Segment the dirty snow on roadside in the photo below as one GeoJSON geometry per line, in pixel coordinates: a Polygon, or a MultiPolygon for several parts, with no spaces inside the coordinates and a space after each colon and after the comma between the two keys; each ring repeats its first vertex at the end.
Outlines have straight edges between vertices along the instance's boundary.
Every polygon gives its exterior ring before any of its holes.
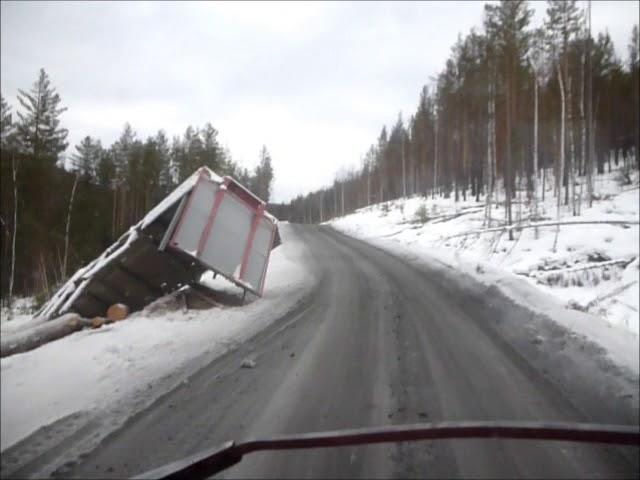
{"type": "MultiPolygon", "coordinates": [[[[631,173],[630,182],[623,182],[619,170],[596,176],[594,192],[597,197],[591,208],[582,201],[580,216],[573,216],[569,206],[561,206],[561,221],[630,221],[631,224],[594,224],[561,226],[555,251],[553,247],[556,233],[556,226],[541,227],[536,229],[513,230],[513,241],[505,231],[451,237],[458,234],[486,229],[484,198],[455,202],[453,197],[448,199],[415,196],[366,207],[328,223],[337,230],[407,257],[412,261],[444,264],[469,274],[484,283],[496,285],[512,299],[550,317],[603,346],[616,361],[638,371],[639,294],[639,182],[637,170],[631,173]]],[[[556,199],[553,195],[552,180],[547,182],[544,202],[540,202],[538,222],[553,222],[556,218],[556,199]]],[[[530,223],[531,212],[523,192],[521,201],[512,206],[514,222],[530,223]]],[[[492,206],[490,227],[504,226],[504,207],[500,198],[500,204],[492,206]]]]}
{"type": "MultiPolygon", "coordinates": [[[[163,308],[161,299],[123,321],[108,325],[97,330],[84,330],[31,351],[1,359],[1,449],[4,450],[41,427],[78,411],[105,417],[104,412],[119,413],[122,418],[114,418],[107,428],[114,428],[128,416],[185,379],[204,365],[260,330],[285,313],[309,291],[314,280],[306,269],[306,249],[286,223],[279,223],[283,244],[272,252],[266,279],[264,297],[242,306],[187,311],[163,308]]],[[[11,330],[10,321],[2,323],[3,335],[11,330]]],[[[242,294],[235,286],[228,284],[226,289],[242,294]]]]}

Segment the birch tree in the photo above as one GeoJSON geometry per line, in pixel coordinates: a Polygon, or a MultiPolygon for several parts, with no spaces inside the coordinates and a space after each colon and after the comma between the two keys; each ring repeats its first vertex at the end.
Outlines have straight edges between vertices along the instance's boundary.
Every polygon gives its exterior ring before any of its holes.
{"type": "Polygon", "coordinates": [[[73,204],[79,178],[80,178],[80,171],[78,171],[75,176],[70,198],[68,207],[66,224],[65,233],[65,243],[63,261],[61,269],[61,277],[62,281],[66,281],[67,266],[69,246],[69,237],[73,204]]]}

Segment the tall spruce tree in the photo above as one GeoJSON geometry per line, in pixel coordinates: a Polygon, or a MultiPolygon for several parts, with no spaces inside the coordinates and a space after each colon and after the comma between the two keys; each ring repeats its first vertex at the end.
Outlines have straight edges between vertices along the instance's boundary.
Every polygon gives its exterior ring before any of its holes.
{"type": "Polygon", "coordinates": [[[97,172],[98,165],[102,157],[103,149],[100,140],[95,140],[89,136],[85,136],[82,140],[76,147],[76,152],[71,157],[72,164],[74,168],[80,176],[88,180],[95,180],[97,172]]]}
{"type": "Polygon", "coordinates": [[[59,154],[65,150],[68,145],[66,141],[68,130],[60,126],[60,116],[67,108],[59,106],[61,100],[59,95],[51,85],[49,78],[44,69],[41,69],[37,80],[30,91],[19,90],[18,100],[25,112],[18,112],[17,133],[21,144],[36,163],[44,161],[52,166],[56,164],[59,154]]]}

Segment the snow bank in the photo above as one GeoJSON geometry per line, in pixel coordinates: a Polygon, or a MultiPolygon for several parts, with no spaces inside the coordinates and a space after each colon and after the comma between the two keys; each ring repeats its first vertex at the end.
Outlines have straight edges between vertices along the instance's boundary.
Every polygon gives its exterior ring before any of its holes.
{"type": "Polygon", "coordinates": [[[33,297],[15,298],[11,310],[4,305],[0,311],[0,333],[3,337],[22,330],[31,328],[42,322],[33,318],[33,308],[35,301],[33,297]]]}
{"type": "MultiPolygon", "coordinates": [[[[640,245],[639,227],[640,207],[637,172],[633,173],[633,186],[620,187],[616,181],[617,171],[597,177],[595,191],[601,198],[590,208],[583,203],[581,215],[574,217],[568,207],[562,207],[561,219],[568,221],[592,221],[609,220],[631,222],[626,225],[574,225],[561,227],[555,252],[554,245],[556,226],[516,230],[512,241],[506,233],[494,232],[449,238],[454,235],[503,225],[504,207],[493,205],[491,226],[486,224],[484,199],[454,202],[453,199],[415,197],[387,202],[363,208],[350,215],[328,222],[331,226],[344,233],[370,242],[416,261],[446,264],[471,275],[484,283],[498,285],[511,298],[547,315],[604,347],[616,361],[638,371],[639,292],[638,260],[640,245]]],[[[548,222],[556,219],[555,200],[552,191],[545,191],[545,201],[540,204],[541,220],[548,222]]],[[[529,223],[531,212],[524,200],[513,206],[514,221],[529,223]]]]}
{"type": "Polygon", "coordinates": [[[168,376],[174,380],[163,385],[164,390],[178,383],[200,367],[268,325],[291,308],[311,287],[313,280],[306,271],[306,247],[293,235],[289,226],[280,225],[283,245],[273,251],[266,279],[265,296],[245,306],[188,311],[185,315],[181,310],[168,312],[151,305],[123,321],[94,330],[85,330],[25,353],[1,359],[1,450],[6,449],[39,428],[75,412],[84,411],[97,414],[117,404],[124,417],[133,413],[133,406],[147,402],[165,392],[156,388],[157,383],[168,376]]]}

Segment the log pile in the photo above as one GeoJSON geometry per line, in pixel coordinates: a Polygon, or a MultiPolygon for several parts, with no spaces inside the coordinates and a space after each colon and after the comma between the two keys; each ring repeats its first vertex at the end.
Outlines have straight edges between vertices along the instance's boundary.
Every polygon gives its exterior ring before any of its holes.
{"type": "Polygon", "coordinates": [[[6,340],[3,338],[0,344],[0,356],[5,357],[11,355],[28,351],[55,340],[62,338],[87,326],[86,320],[75,314],[66,314],[58,318],[44,323],[23,332],[20,332],[6,340]]]}
{"type": "Polygon", "coordinates": [[[107,319],[113,321],[113,322],[122,320],[126,318],[129,313],[129,309],[126,305],[119,303],[110,306],[106,313],[107,319]]]}
{"type": "Polygon", "coordinates": [[[58,318],[46,322],[24,331],[17,333],[5,339],[4,336],[0,344],[0,357],[4,357],[19,353],[27,352],[48,343],[59,339],[85,328],[91,328],[96,329],[101,327],[106,324],[111,323],[125,319],[128,315],[129,309],[126,305],[120,304],[114,304],[108,309],[106,318],[101,317],[97,317],[90,319],[83,318],[74,313],[65,314],[58,318]]]}

